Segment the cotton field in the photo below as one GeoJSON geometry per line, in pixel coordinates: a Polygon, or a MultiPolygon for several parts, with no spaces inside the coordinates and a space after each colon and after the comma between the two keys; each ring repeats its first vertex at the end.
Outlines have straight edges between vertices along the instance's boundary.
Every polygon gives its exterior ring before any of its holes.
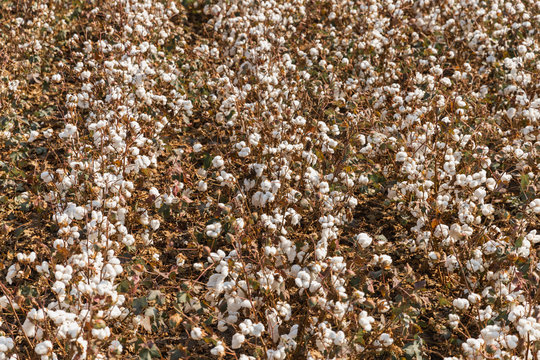
{"type": "Polygon", "coordinates": [[[540,60],[540,0],[107,0],[4,0],[0,7],[0,360],[51,359],[272,359],[540,359],[540,60]]]}

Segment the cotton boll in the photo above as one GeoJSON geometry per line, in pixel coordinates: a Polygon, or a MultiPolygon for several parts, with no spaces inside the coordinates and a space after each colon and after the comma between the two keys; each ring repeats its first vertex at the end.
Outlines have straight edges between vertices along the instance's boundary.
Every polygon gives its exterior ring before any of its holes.
{"type": "Polygon", "coordinates": [[[381,345],[387,347],[393,344],[394,341],[390,335],[386,333],[382,333],[379,337],[378,340],[381,345]]]}
{"type": "Polygon", "coordinates": [[[251,150],[249,147],[243,147],[238,153],[239,157],[246,157],[250,154],[251,150]]]}
{"type": "Polygon", "coordinates": [[[456,314],[449,314],[449,325],[452,329],[456,328],[459,324],[460,316],[456,314]]]}
{"type": "Polygon", "coordinates": [[[9,351],[13,349],[15,344],[12,338],[4,336],[0,336],[0,356],[2,355],[1,353],[4,353],[9,351]]]}
{"type": "Polygon", "coordinates": [[[359,320],[358,321],[360,325],[364,330],[369,332],[370,331],[372,330],[372,325],[375,321],[376,320],[372,317],[367,315],[369,314],[365,311],[362,311],[359,316],[359,320]]]}
{"type": "Polygon", "coordinates": [[[363,248],[367,248],[372,242],[372,238],[367,234],[365,233],[361,233],[357,235],[356,235],[355,239],[357,244],[363,248]]]}
{"type": "Polygon", "coordinates": [[[100,340],[103,340],[107,338],[111,335],[111,331],[110,331],[109,327],[106,326],[106,327],[98,329],[94,328],[91,332],[93,337],[94,337],[100,340]]]}
{"type": "Polygon", "coordinates": [[[51,352],[53,347],[52,342],[47,340],[36,345],[35,347],[35,351],[37,355],[47,355],[51,352]]]}
{"type": "Polygon", "coordinates": [[[221,231],[222,227],[221,223],[217,222],[206,226],[205,234],[210,237],[213,238],[217,238],[219,235],[221,231]]]}
{"type": "Polygon", "coordinates": [[[220,156],[216,156],[212,161],[212,166],[215,168],[220,168],[224,166],[224,161],[222,157],[220,156]]]}
{"type": "Polygon", "coordinates": [[[158,228],[159,230],[160,224],[159,220],[155,219],[154,219],[150,221],[150,226],[152,229],[152,230],[156,231],[158,228]]]}
{"type": "Polygon", "coordinates": [[[408,157],[407,153],[402,151],[396,154],[396,161],[399,162],[404,162],[408,157]]]}
{"type": "Polygon", "coordinates": [[[389,255],[383,254],[384,255],[380,255],[379,260],[380,265],[383,267],[389,267],[392,263],[392,259],[389,255]]]}
{"type": "Polygon", "coordinates": [[[532,200],[528,207],[532,212],[536,214],[540,214],[540,198],[539,198],[532,200]]]}
{"type": "Polygon", "coordinates": [[[36,335],[36,327],[34,323],[28,318],[27,318],[24,323],[23,322],[22,328],[24,332],[27,337],[32,338],[36,335]]]}
{"type": "Polygon", "coordinates": [[[215,356],[220,356],[224,355],[225,351],[225,349],[221,341],[218,341],[216,346],[211,349],[211,354],[215,356]]]}
{"type": "Polygon", "coordinates": [[[197,185],[197,189],[202,192],[203,192],[207,191],[208,187],[207,183],[205,181],[201,180],[202,181],[199,181],[197,185]]]}
{"type": "Polygon", "coordinates": [[[203,332],[202,331],[199,327],[196,327],[192,329],[190,333],[192,339],[197,340],[201,340],[203,336],[203,332]]]}
{"type": "Polygon", "coordinates": [[[52,174],[47,171],[43,171],[40,176],[42,180],[46,183],[52,182],[54,179],[52,175],[52,174]]]}
{"type": "Polygon", "coordinates": [[[245,336],[244,335],[240,333],[237,333],[233,336],[232,341],[231,347],[232,349],[236,349],[240,348],[245,340],[245,336]]]}
{"type": "Polygon", "coordinates": [[[504,339],[505,339],[506,344],[509,349],[513,349],[517,348],[519,342],[519,338],[515,335],[506,335],[504,339]]]}
{"type": "Polygon", "coordinates": [[[470,305],[468,300],[467,299],[459,298],[453,300],[453,305],[458,309],[463,310],[468,309],[470,305]]]}
{"type": "Polygon", "coordinates": [[[113,354],[117,354],[118,355],[122,353],[123,349],[123,347],[121,343],[117,340],[113,340],[109,346],[109,352],[110,350],[113,354]]]}
{"type": "Polygon", "coordinates": [[[256,337],[260,337],[264,331],[265,329],[264,325],[261,323],[257,323],[256,325],[255,323],[251,329],[251,335],[256,337]]]}
{"type": "Polygon", "coordinates": [[[201,151],[203,146],[199,143],[195,143],[193,146],[193,152],[197,153],[201,151]]]}
{"type": "Polygon", "coordinates": [[[40,132],[32,130],[34,131],[31,131],[27,140],[28,143],[30,143],[34,141],[35,141],[35,140],[39,135],[39,133],[40,132]]]}

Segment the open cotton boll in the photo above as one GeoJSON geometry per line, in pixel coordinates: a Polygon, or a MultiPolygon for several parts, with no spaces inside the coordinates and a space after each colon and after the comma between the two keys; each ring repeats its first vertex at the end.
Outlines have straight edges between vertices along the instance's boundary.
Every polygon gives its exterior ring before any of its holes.
{"type": "Polygon", "coordinates": [[[27,318],[24,323],[23,322],[22,328],[24,332],[27,337],[32,338],[36,335],[36,327],[34,323],[28,318],[27,318]]]}
{"type": "Polygon", "coordinates": [[[221,156],[217,156],[212,159],[212,166],[215,168],[220,168],[224,166],[224,161],[222,157],[221,156]]]}
{"type": "Polygon", "coordinates": [[[191,330],[190,334],[191,338],[195,340],[201,340],[203,336],[203,332],[202,332],[201,328],[197,327],[195,327],[191,330]]]}
{"type": "Polygon", "coordinates": [[[215,347],[212,348],[210,352],[211,352],[212,355],[217,356],[221,356],[225,353],[225,349],[221,341],[218,341],[215,347]]]}
{"type": "Polygon", "coordinates": [[[36,345],[35,347],[35,351],[37,355],[48,355],[52,350],[53,346],[51,341],[47,340],[36,345]]]}
{"type": "Polygon", "coordinates": [[[240,333],[235,333],[237,334],[233,335],[231,346],[232,349],[237,349],[241,347],[245,340],[245,336],[244,335],[240,333]]]}
{"type": "Polygon", "coordinates": [[[121,343],[117,340],[113,340],[109,346],[109,351],[111,351],[113,353],[118,355],[122,353],[123,349],[123,347],[121,343]]]}
{"type": "Polygon", "coordinates": [[[453,304],[457,309],[464,310],[469,308],[470,304],[468,300],[463,298],[453,299],[453,304]]]}
{"type": "Polygon", "coordinates": [[[11,337],[1,336],[0,337],[0,353],[4,353],[9,351],[13,349],[15,344],[14,343],[13,339],[11,337]]]}
{"type": "Polygon", "coordinates": [[[364,248],[366,248],[372,243],[372,239],[368,234],[364,233],[359,233],[361,234],[356,235],[355,239],[357,244],[361,247],[364,248]]]}
{"type": "Polygon", "coordinates": [[[387,347],[393,344],[394,341],[390,335],[391,334],[385,333],[383,333],[379,336],[378,341],[382,346],[383,346],[387,347]]]}
{"type": "Polygon", "coordinates": [[[206,226],[206,230],[205,231],[206,235],[212,238],[217,238],[219,235],[221,231],[222,226],[221,223],[217,222],[206,226]]]}

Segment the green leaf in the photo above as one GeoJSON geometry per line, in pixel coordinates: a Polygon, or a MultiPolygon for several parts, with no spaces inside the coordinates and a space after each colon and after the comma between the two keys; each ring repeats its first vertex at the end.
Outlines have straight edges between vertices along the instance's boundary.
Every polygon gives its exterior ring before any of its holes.
{"type": "Polygon", "coordinates": [[[180,349],[175,349],[171,355],[170,360],[177,360],[184,359],[186,356],[187,355],[186,352],[180,349]]]}
{"type": "Polygon", "coordinates": [[[189,294],[186,292],[178,292],[177,297],[177,303],[182,304],[187,303],[189,299],[189,294]]]}
{"type": "Polygon", "coordinates": [[[210,154],[206,154],[203,160],[204,169],[206,170],[206,169],[210,168],[213,159],[212,156],[210,154]]]}
{"type": "Polygon", "coordinates": [[[135,314],[138,315],[142,313],[145,307],[146,308],[148,306],[148,302],[146,297],[141,297],[134,300],[133,301],[133,306],[135,310],[135,314]]]}
{"type": "Polygon", "coordinates": [[[442,296],[439,296],[438,300],[440,305],[445,306],[450,306],[451,304],[447,299],[442,296]]]}
{"type": "Polygon", "coordinates": [[[528,187],[530,180],[528,174],[523,174],[521,177],[521,181],[520,183],[521,187],[521,191],[524,192],[525,192],[528,187]]]}
{"type": "Polygon", "coordinates": [[[117,291],[121,293],[126,293],[131,289],[132,285],[132,283],[128,280],[125,280],[121,281],[117,288],[117,291]]]}
{"type": "Polygon", "coordinates": [[[152,360],[152,356],[150,351],[151,350],[147,348],[143,348],[139,353],[139,359],[142,360],[152,360]]]}
{"type": "Polygon", "coordinates": [[[139,352],[139,359],[144,360],[150,360],[153,358],[161,358],[161,354],[159,350],[155,344],[151,344],[153,345],[150,348],[146,347],[142,348],[139,352]]]}

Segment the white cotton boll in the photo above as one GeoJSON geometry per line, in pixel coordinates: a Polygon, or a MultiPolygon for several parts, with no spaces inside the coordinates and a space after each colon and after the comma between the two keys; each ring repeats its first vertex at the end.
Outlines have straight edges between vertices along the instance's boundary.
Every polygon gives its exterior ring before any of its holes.
{"type": "Polygon", "coordinates": [[[519,338],[515,335],[506,335],[504,339],[505,339],[506,344],[509,349],[514,349],[518,346],[519,340],[519,338]]]}
{"type": "Polygon", "coordinates": [[[152,230],[156,231],[158,228],[159,230],[160,224],[159,220],[155,219],[154,219],[150,221],[150,226],[152,229],[152,230]]]}
{"type": "Polygon", "coordinates": [[[451,80],[449,78],[445,77],[441,79],[440,82],[444,85],[448,87],[450,87],[452,84],[451,80]]]}
{"type": "Polygon", "coordinates": [[[197,153],[201,151],[203,147],[200,143],[195,143],[193,146],[193,152],[197,153]]]}
{"type": "Polygon", "coordinates": [[[109,346],[109,351],[111,351],[113,353],[118,355],[122,353],[123,349],[123,347],[121,343],[117,340],[113,340],[109,346]]]}
{"type": "Polygon", "coordinates": [[[334,343],[336,346],[340,346],[344,344],[346,339],[343,331],[338,331],[334,339],[334,343]]]}
{"type": "Polygon", "coordinates": [[[44,137],[47,139],[51,138],[53,134],[53,130],[52,129],[48,129],[43,132],[44,137]]]}
{"type": "Polygon", "coordinates": [[[239,324],[240,332],[241,330],[242,334],[247,335],[251,333],[253,326],[253,324],[251,320],[250,319],[246,319],[241,323],[239,324]]]}
{"type": "Polygon", "coordinates": [[[28,318],[27,318],[24,323],[23,322],[22,328],[24,332],[27,337],[32,338],[36,335],[36,327],[34,323],[28,318]]]}
{"type": "Polygon", "coordinates": [[[449,314],[449,324],[452,329],[456,328],[459,324],[460,316],[456,314],[449,314]]]}
{"type": "Polygon", "coordinates": [[[207,191],[208,187],[207,183],[204,181],[202,180],[198,182],[197,187],[199,191],[203,192],[207,191]]]}
{"type": "Polygon", "coordinates": [[[457,309],[464,310],[469,308],[470,304],[468,300],[463,298],[453,299],[453,306],[457,308],[457,309]]]}
{"type": "Polygon", "coordinates": [[[1,296],[3,297],[0,297],[0,310],[2,310],[6,308],[10,305],[9,299],[5,296],[1,296]]]}
{"type": "Polygon", "coordinates": [[[247,157],[250,153],[251,151],[249,147],[246,147],[242,148],[242,150],[238,152],[238,155],[241,157],[247,157]]]}
{"type": "Polygon", "coordinates": [[[156,197],[156,198],[160,196],[160,194],[158,190],[156,189],[158,188],[153,187],[149,190],[149,194],[152,196],[156,197]]]}
{"type": "Polygon", "coordinates": [[[228,327],[226,322],[222,320],[219,320],[218,323],[217,327],[220,332],[223,332],[227,331],[228,327]]]}
{"type": "Polygon", "coordinates": [[[392,263],[392,259],[389,255],[383,254],[384,255],[380,255],[379,260],[380,265],[383,267],[389,267],[392,263]]]}
{"type": "Polygon", "coordinates": [[[222,157],[220,156],[216,156],[212,161],[212,166],[215,168],[220,168],[224,166],[224,161],[222,157]]]}
{"type": "Polygon", "coordinates": [[[330,191],[329,184],[325,181],[321,182],[320,182],[318,186],[319,186],[319,191],[324,194],[328,193],[330,191]]]}
{"type": "Polygon", "coordinates": [[[94,337],[100,340],[103,340],[109,337],[111,334],[110,328],[106,326],[106,327],[98,329],[94,328],[91,332],[93,337],[94,337]]]}
{"type": "Polygon", "coordinates": [[[408,157],[407,153],[403,151],[396,153],[396,161],[399,162],[404,162],[408,157]]]}
{"type": "Polygon", "coordinates": [[[39,133],[38,131],[34,131],[34,130],[30,132],[27,142],[30,143],[34,141],[38,137],[39,133]]]}
{"type": "Polygon", "coordinates": [[[537,198],[530,202],[529,207],[533,213],[534,212],[536,214],[540,214],[540,198],[537,198]]]}
{"type": "Polygon", "coordinates": [[[505,173],[501,175],[500,180],[503,182],[507,183],[512,180],[512,175],[507,173],[505,173]]]}
{"type": "Polygon", "coordinates": [[[60,301],[63,301],[65,298],[65,289],[66,285],[62,282],[60,281],[56,281],[53,285],[51,289],[51,290],[57,294],[60,301]]]}
{"type": "Polygon", "coordinates": [[[135,243],[135,239],[134,239],[133,235],[129,234],[122,238],[122,243],[127,246],[131,246],[135,243]]]}
{"type": "Polygon", "coordinates": [[[364,186],[368,184],[369,182],[369,177],[365,175],[360,175],[357,180],[359,184],[364,186]]]}
{"type": "Polygon", "coordinates": [[[493,205],[489,204],[483,204],[481,208],[482,214],[485,216],[489,216],[493,214],[494,213],[494,209],[493,205]]]}
{"type": "Polygon", "coordinates": [[[77,131],[77,127],[75,125],[71,124],[66,124],[65,128],[60,134],[59,132],[59,137],[63,139],[68,139],[75,135],[77,131]]]}
{"type": "Polygon", "coordinates": [[[44,313],[43,309],[36,310],[34,307],[28,314],[27,316],[31,319],[37,321],[41,321],[45,319],[45,311],[44,313]]]}
{"type": "Polygon", "coordinates": [[[216,346],[210,350],[211,354],[215,356],[220,356],[224,355],[225,351],[225,349],[221,341],[218,341],[216,346]]]}
{"type": "Polygon", "coordinates": [[[372,243],[372,239],[368,234],[364,233],[359,233],[361,234],[356,235],[355,239],[357,244],[363,248],[367,248],[372,243]]]}
{"type": "Polygon", "coordinates": [[[311,278],[309,274],[306,272],[302,270],[303,271],[299,271],[296,277],[295,281],[296,285],[300,288],[308,288],[310,283],[311,278]]]}
{"type": "Polygon", "coordinates": [[[236,349],[240,348],[245,340],[245,336],[244,335],[240,333],[237,333],[233,336],[232,341],[231,347],[232,349],[236,349]]]}
{"type": "Polygon", "coordinates": [[[359,319],[358,321],[360,326],[366,331],[368,331],[368,332],[372,330],[372,325],[375,321],[376,320],[372,317],[367,315],[369,314],[365,311],[362,311],[360,314],[359,319]]]}
{"type": "Polygon", "coordinates": [[[475,293],[471,293],[468,297],[468,300],[471,304],[475,304],[481,300],[481,296],[480,295],[475,293]]]}
{"type": "Polygon", "coordinates": [[[15,344],[12,338],[4,336],[0,336],[0,353],[4,353],[9,351],[13,349],[15,344]]]}
{"type": "Polygon", "coordinates": [[[265,329],[264,325],[261,323],[257,323],[256,325],[255,323],[251,329],[251,335],[256,337],[260,337],[264,331],[265,329]]]}
{"type": "Polygon", "coordinates": [[[142,225],[148,225],[150,221],[149,222],[149,217],[147,211],[145,211],[140,215],[140,219],[139,220],[142,225]]]}
{"type": "Polygon", "coordinates": [[[484,340],[487,344],[494,343],[492,342],[500,336],[500,327],[496,325],[489,325],[482,329],[481,331],[481,335],[484,340]]]}
{"type": "Polygon", "coordinates": [[[506,113],[509,119],[511,119],[515,116],[516,112],[516,109],[512,107],[510,108],[506,111],[506,113]]]}
{"type": "Polygon", "coordinates": [[[43,171],[40,176],[42,180],[46,183],[52,182],[53,180],[53,178],[52,174],[47,171],[43,171]]]}
{"type": "Polygon", "coordinates": [[[47,340],[36,345],[35,347],[35,351],[37,355],[48,355],[50,351],[51,352],[53,347],[52,342],[47,340]]]}
{"type": "Polygon", "coordinates": [[[192,339],[197,340],[201,340],[203,337],[203,333],[201,329],[202,328],[196,327],[192,329],[190,333],[192,339]]]}
{"type": "Polygon", "coordinates": [[[63,339],[70,338],[76,338],[79,334],[81,330],[81,329],[77,322],[73,321],[67,321],[62,323],[58,330],[58,336],[63,339]]]}
{"type": "Polygon", "coordinates": [[[379,343],[383,346],[387,347],[393,344],[394,341],[390,335],[386,333],[382,333],[379,337],[378,339],[379,343]]]}
{"type": "Polygon", "coordinates": [[[275,256],[277,252],[277,248],[273,246],[266,246],[264,249],[266,257],[267,256],[275,256]]]}
{"type": "Polygon", "coordinates": [[[221,223],[217,222],[206,226],[206,230],[205,231],[206,235],[212,238],[217,238],[221,232],[222,227],[221,223]]]}

